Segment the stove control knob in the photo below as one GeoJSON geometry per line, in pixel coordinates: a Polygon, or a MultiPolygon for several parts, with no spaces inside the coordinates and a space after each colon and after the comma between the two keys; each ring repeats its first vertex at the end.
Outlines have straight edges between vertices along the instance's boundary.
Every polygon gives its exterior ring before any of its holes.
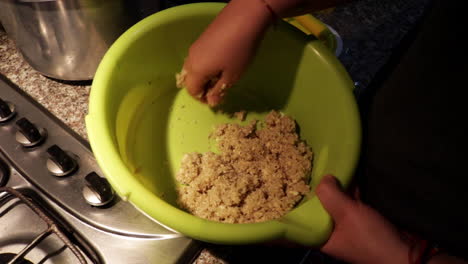
{"type": "Polygon", "coordinates": [[[56,176],[60,177],[69,175],[77,170],[78,165],[75,159],[71,157],[73,155],[66,152],[56,145],[54,145],[47,149],[49,157],[47,160],[47,167],[50,173],[56,176]]]}
{"type": "Polygon", "coordinates": [[[20,118],[16,123],[17,128],[18,130],[16,133],[16,140],[25,147],[34,147],[40,144],[44,141],[46,137],[46,133],[45,129],[41,128],[39,129],[33,124],[28,120],[25,118],[20,118]]]}
{"type": "Polygon", "coordinates": [[[83,195],[88,204],[98,207],[104,206],[110,203],[114,199],[115,193],[106,179],[101,177],[94,172],[92,172],[85,177],[85,186],[83,189],[83,195]]]}
{"type": "Polygon", "coordinates": [[[6,122],[7,121],[11,119],[15,114],[15,109],[14,105],[6,101],[3,101],[0,97],[0,123],[6,122]]]}

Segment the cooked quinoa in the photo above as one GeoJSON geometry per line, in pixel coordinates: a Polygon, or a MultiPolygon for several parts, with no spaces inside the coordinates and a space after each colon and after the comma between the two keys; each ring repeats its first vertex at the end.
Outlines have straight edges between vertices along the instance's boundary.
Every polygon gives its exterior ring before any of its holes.
{"type": "Polygon", "coordinates": [[[178,202],[180,206],[194,215],[211,220],[229,223],[243,223],[260,222],[280,218],[294,207],[309,190],[308,180],[312,169],[312,163],[313,153],[307,144],[299,138],[295,121],[287,116],[272,110],[266,117],[264,122],[253,121],[244,127],[238,124],[222,124],[217,127],[211,136],[215,138],[218,146],[219,154],[211,152],[186,154],[182,160],[180,169],[176,177],[181,184],[178,190],[178,202]]]}
{"type": "Polygon", "coordinates": [[[247,113],[247,111],[243,110],[244,111],[239,111],[234,113],[233,115],[237,120],[241,121],[245,121],[247,113]]]}
{"type": "Polygon", "coordinates": [[[175,77],[176,79],[176,87],[179,88],[183,88],[185,85],[185,80],[187,75],[187,71],[183,68],[180,73],[176,73],[175,77]]]}

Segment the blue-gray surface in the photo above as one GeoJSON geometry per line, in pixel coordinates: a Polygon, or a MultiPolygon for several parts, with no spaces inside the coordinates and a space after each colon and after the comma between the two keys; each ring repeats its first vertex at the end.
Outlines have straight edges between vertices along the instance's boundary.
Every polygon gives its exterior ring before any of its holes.
{"type": "Polygon", "coordinates": [[[343,52],[339,58],[347,70],[354,81],[360,83],[361,87],[365,89],[377,72],[387,61],[393,50],[400,42],[405,35],[415,24],[418,21],[429,1],[425,0],[361,0],[336,8],[331,14],[316,14],[318,18],[335,29],[343,39],[344,47],[343,52]]]}

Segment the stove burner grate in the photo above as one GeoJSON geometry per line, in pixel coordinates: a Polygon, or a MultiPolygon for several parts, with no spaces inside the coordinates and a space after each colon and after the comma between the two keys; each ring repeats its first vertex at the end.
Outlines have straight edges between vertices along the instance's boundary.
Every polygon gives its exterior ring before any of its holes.
{"type": "Polygon", "coordinates": [[[68,238],[65,233],[61,231],[57,223],[52,219],[30,199],[29,199],[20,192],[12,188],[6,187],[0,187],[0,207],[6,203],[7,201],[15,198],[26,205],[44,221],[47,225],[47,229],[40,234],[17,254],[7,253],[0,254],[0,263],[15,264],[27,264],[32,263],[25,259],[26,255],[42,241],[52,234],[54,234],[63,242],[66,247],[68,247],[75,256],[80,264],[87,264],[87,262],[82,254],[79,250],[68,238]],[[8,260],[3,260],[8,258],[8,260]]]}
{"type": "MultiPolygon", "coordinates": [[[[11,261],[17,257],[17,254],[11,253],[0,253],[0,263],[11,263],[11,261]]],[[[15,263],[16,264],[35,264],[24,258],[18,258],[15,263]]]]}

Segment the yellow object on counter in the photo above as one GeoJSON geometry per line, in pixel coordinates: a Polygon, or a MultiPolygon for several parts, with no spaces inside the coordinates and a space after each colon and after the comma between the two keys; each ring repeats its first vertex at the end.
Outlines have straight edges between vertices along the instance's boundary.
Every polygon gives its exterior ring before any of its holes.
{"type": "Polygon", "coordinates": [[[316,18],[309,14],[298,16],[291,18],[283,19],[287,22],[299,29],[306,34],[315,36],[318,39],[328,48],[333,52],[335,52],[337,45],[337,41],[334,35],[331,31],[326,25],[316,18]]]}

